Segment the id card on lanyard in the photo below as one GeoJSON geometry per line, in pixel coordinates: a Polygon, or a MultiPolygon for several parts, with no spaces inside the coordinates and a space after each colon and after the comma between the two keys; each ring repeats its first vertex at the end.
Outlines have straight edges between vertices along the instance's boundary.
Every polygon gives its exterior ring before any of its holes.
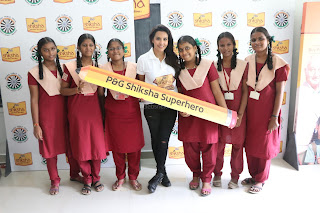
{"type": "Polygon", "coordinates": [[[249,97],[255,100],[259,100],[260,93],[256,91],[256,87],[258,82],[259,74],[260,76],[261,71],[266,64],[267,61],[266,60],[263,66],[262,66],[259,72],[259,73],[258,75],[257,63],[255,59],[256,71],[256,78],[254,91],[252,91],[251,90],[250,95],[249,97]]]}
{"type": "Polygon", "coordinates": [[[229,83],[227,81],[226,74],[225,74],[226,72],[224,68],[223,67],[223,71],[227,87],[228,91],[228,93],[227,91],[224,95],[225,100],[234,100],[234,95],[231,91],[230,93],[230,88],[229,90],[230,86],[231,78],[231,74],[230,72],[229,83]]]}

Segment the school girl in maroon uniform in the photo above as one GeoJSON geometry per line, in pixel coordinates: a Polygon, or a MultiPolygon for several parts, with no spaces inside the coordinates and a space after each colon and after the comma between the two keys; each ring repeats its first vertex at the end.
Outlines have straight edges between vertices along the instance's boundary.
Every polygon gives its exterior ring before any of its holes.
{"type": "Polygon", "coordinates": [[[221,178],[224,159],[225,144],[232,144],[231,161],[230,160],[231,170],[231,179],[227,187],[231,189],[238,187],[238,182],[239,176],[243,170],[243,146],[245,138],[246,122],[246,108],[248,96],[248,89],[246,84],[248,69],[247,62],[239,59],[237,59],[237,52],[235,40],[232,34],[228,32],[224,32],[219,35],[217,40],[218,50],[218,60],[215,64],[219,75],[219,83],[225,98],[228,109],[233,110],[237,112],[238,118],[235,128],[231,129],[224,126],[220,126],[218,152],[216,165],[214,171],[215,176],[213,180],[213,185],[217,187],[221,187],[221,178]],[[222,53],[223,58],[220,57],[222,53]]]}
{"type": "Polygon", "coordinates": [[[62,95],[68,96],[68,118],[69,124],[70,142],[73,156],[79,163],[84,179],[84,186],[81,192],[85,195],[89,195],[91,192],[91,185],[99,192],[103,190],[104,186],[100,181],[99,173],[100,173],[101,160],[106,158],[106,146],[104,136],[102,113],[102,109],[100,104],[98,95],[103,98],[103,88],[98,87],[95,85],[82,81],[75,70],[84,66],[94,65],[98,68],[97,53],[95,50],[95,40],[93,36],[89,34],[84,34],[79,37],[77,45],[78,50],[77,55],[77,60],[65,64],[61,91],[62,95]],[[95,58],[94,63],[92,59],[93,54],[95,58]],[[79,52],[81,52],[81,58],[79,52]]]}
{"type": "MultiPolygon", "coordinates": [[[[144,145],[144,139],[139,101],[137,98],[125,95],[121,93],[108,89],[107,95],[105,101],[105,133],[109,139],[110,147],[116,167],[116,175],[118,180],[112,185],[112,189],[115,191],[121,188],[121,187],[125,181],[126,159],[126,155],[128,162],[128,171],[129,181],[133,189],[138,191],[143,188],[137,179],[139,172],[141,150],[144,145]]],[[[114,38],[109,41],[107,47],[108,63],[102,67],[109,71],[135,79],[137,74],[136,71],[136,64],[131,62],[124,62],[124,56],[125,52],[124,45],[119,39],[114,38]]]]}
{"type": "Polygon", "coordinates": [[[42,157],[46,159],[47,167],[51,182],[51,186],[49,192],[51,195],[55,195],[59,193],[59,187],[60,179],[57,168],[57,155],[62,154],[67,152],[68,159],[70,166],[70,179],[81,182],[82,178],[79,174],[80,171],[79,166],[69,153],[68,146],[66,103],[66,98],[60,95],[61,77],[63,74],[57,53],[57,48],[55,43],[50,37],[44,37],[38,41],[37,45],[38,49],[37,53],[39,65],[32,68],[28,73],[28,82],[31,99],[31,110],[35,136],[39,141],[39,150],[42,157]]]}
{"type": "Polygon", "coordinates": [[[252,185],[249,191],[251,193],[259,193],[263,186],[269,175],[271,160],[279,153],[280,147],[280,124],[281,108],[285,84],[290,68],[288,64],[280,57],[272,53],[272,43],[273,39],[265,28],[261,27],[257,27],[252,30],[251,35],[251,43],[252,47],[256,52],[245,59],[249,64],[248,79],[247,83],[249,91],[249,95],[247,107],[247,124],[245,148],[246,152],[248,166],[251,178],[247,178],[242,181],[242,185],[252,185]]]}
{"type": "MultiPolygon", "coordinates": [[[[179,112],[178,139],[183,142],[185,158],[185,160],[188,166],[193,173],[193,179],[188,186],[192,190],[198,189],[200,180],[201,179],[203,184],[201,191],[201,196],[208,196],[211,192],[211,181],[212,175],[216,162],[216,157],[218,146],[218,124],[195,117],[183,112],[179,112]],[[202,153],[202,170],[201,165],[200,156],[202,153]]],[[[211,60],[201,59],[200,49],[195,40],[190,36],[182,36],[178,41],[178,46],[181,70],[177,84],[178,90],[182,93],[189,96],[214,104],[218,103],[218,105],[227,108],[223,95],[219,86],[218,80],[219,76],[211,60]]]]}

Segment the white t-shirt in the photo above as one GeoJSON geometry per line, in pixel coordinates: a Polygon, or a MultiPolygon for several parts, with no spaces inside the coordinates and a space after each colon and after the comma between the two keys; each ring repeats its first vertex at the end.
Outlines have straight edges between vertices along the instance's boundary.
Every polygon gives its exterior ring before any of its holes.
{"type": "MultiPolygon", "coordinates": [[[[170,65],[166,64],[165,59],[165,58],[161,61],[156,57],[153,51],[152,47],[148,52],[142,55],[138,58],[137,65],[137,74],[146,76],[145,77],[145,82],[156,86],[158,85],[154,83],[154,80],[158,77],[167,75],[171,74],[175,77],[175,71],[170,65]]],[[[177,92],[176,81],[176,79],[173,83],[174,89],[173,91],[177,92]]],[[[146,101],[144,101],[144,104],[152,104],[152,102],[146,101]]]]}

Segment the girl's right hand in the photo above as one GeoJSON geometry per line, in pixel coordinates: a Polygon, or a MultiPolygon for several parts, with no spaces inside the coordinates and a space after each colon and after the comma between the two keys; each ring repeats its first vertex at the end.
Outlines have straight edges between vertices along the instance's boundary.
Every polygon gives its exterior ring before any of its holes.
{"type": "Polygon", "coordinates": [[[41,127],[39,125],[35,125],[37,126],[34,126],[34,131],[33,132],[35,137],[39,140],[43,140],[43,136],[41,127]]]}
{"type": "Polygon", "coordinates": [[[82,94],[84,86],[85,86],[85,82],[80,80],[79,83],[78,90],[78,94],[82,94]]]}
{"type": "Polygon", "coordinates": [[[183,112],[179,112],[182,117],[189,117],[190,115],[190,114],[183,112]]]}

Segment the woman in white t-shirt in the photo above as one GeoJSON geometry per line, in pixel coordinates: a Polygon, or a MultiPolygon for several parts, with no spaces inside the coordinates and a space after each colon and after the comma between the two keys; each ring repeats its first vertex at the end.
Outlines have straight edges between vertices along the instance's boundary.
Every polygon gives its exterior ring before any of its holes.
{"type": "MultiPolygon", "coordinates": [[[[137,63],[137,72],[139,80],[170,90],[177,91],[175,77],[178,70],[178,59],[176,55],[173,51],[173,39],[170,30],[163,25],[157,25],[150,33],[149,37],[152,48],[146,53],[140,56],[137,63]]],[[[172,186],[166,172],[165,165],[167,154],[169,138],[176,119],[177,111],[150,102],[144,101],[144,114],[150,130],[152,147],[157,166],[157,171],[155,176],[149,181],[148,186],[149,192],[153,193],[159,183],[166,187],[172,186]]]]}

